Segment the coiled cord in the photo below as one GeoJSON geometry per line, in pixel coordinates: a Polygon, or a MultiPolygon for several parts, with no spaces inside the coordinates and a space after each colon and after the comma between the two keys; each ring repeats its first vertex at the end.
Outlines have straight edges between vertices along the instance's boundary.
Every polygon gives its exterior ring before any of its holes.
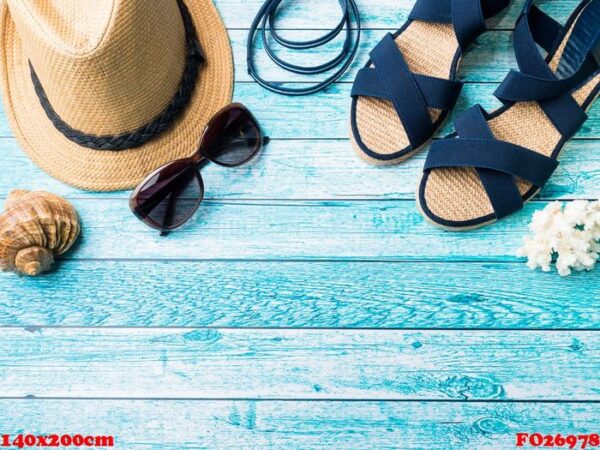
{"type": "Polygon", "coordinates": [[[247,43],[247,63],[249,75],[260,85],[268,90],[282,95],[295,96],[310,95],[325,89],[340,78],[346,71],[354,59],[360,42],[361,28],[359,12],[355,0],[339,0],[343,15],[337,26],[324,35],[316,39],[305,41],[295,41],[283,38],[275,29],[275,23],[278,9],[284,0],[267,0],[258,13],[251,26],[247,43]],[[316,75],[325,73],[339,66],[339,69],[325,80],[308,87],[298,88],[289,88],[280,83],[269,81],[258,75],[254,62],[254,47],[255,39],[259,26],[261,26],[261,35],[265,51],[271,60],[279,67],[289,72],[304,75],[316,75]],[[313,49],[325,45],[337,37],[344,29],[346,34],[342,50],[336,57],[323,64],[315,66],[301,66],[288,63],[276,55],[269,44],[267,32],[271,35],[274,41],[283,47],[295,50],[313,49]],[[352,38],[352,17],[356,24],[356,39],[352,38]]]}

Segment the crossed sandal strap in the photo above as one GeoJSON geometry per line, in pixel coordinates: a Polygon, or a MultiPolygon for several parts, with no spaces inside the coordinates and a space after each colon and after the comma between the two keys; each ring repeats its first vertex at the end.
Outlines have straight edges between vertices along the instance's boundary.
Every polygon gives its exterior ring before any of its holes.
{"type": "Polygon", "coordinates": [[[472,42],[482,33],[486,30],[486,25],[485,20],[497,14],[507,7],[511,0],[418,0],[409,16],[410,19],[442,23],[452,23],[461,49],[464,51],[468,46],[472,42]]]}
{"type": "Polygon", "coordinates": [[[558,166],[558,161],[518,145],[495,139],[487,123],[487,116],[480,106],[476,105],[454,120],[458,137],[434,142],[430,150],[424,169],[427,173],[434,169],[466,167],[475,168],[493,207],[495,215],[499,219],[521,209],[523,205],[523,200],[516,183],[516,177],[522,178],[537,187],[542,187],[547,181],[558,166]]]}
{"type": "MultiPolygon", "coordinates": [[[[405,130],[412,149],[417,148],[430,139],[434,131],[433,124],[428,108],[450,110],[456,102],[462,87],[462,82],[411,73],[402,53],[396,44],[392,35],[388,33],[369,55],[374,67],[365,67],[358,72],[351,94],[354,97],[361,96],[378,98],[391,102],[405,130]]],[[[409,19],[440,23],[452,23],[454,27],[460,47],[464,49],[486,29],[485,19],[498,13],[508,5],[509,0],[418,0],[409,17],[409,19]]]]}
{"type": "Polygon", "coordinates": [[[517,22],[514,34],[514,45],[519,71],[511,70],[494,94],[505,104],[526,101],[536,101],[565,140],[571,138],[579,129],[587,119],[586,113],[572,97],[571,92],[585,80],[592,69],[598,64],[592,53],[596,46],[600,44],[600,27],[595,39],[588,41],[594,43],[580,53],[588,56],[583,60],[576,63],[580,66],[571,75],[559,79],[560,71],[553,72],[539,51],[538,45],[549,53],[553,53],[564,34],[564,28],[534,5],[532,0],[528,0],[522,13],[517,22]]]}
{"type": "Polygon", "coordinates": [[[417,148],[429,139],[434,132],[433,125],[428,111],[428,107],[448,109],[455,103],[462,87],[461,83],[439,78],[416,75],[411,72],[392,35],[388,33],[370,53],[371,60],[374,64],[374,68],[363,68],[358,73],[352,89],[352,96],[365,96],[374,97],[391,101],[404,127],[410,143],[413,148],[417,148]]]}

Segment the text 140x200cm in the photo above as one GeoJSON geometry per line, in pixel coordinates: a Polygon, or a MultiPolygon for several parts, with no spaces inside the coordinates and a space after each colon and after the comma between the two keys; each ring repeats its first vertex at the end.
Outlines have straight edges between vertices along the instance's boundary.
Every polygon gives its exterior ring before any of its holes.
{"type": "Polygon", "coordinates": [[[30,434],[19,434],[17,435],[3,434],[0,440],[0,447],[4,448],[7,447],[20,448],[43,447],[55,448],[62,447],[114,447],[114,436],[98,436],[78,434],[51,434],[42,436],[30,434]]]}

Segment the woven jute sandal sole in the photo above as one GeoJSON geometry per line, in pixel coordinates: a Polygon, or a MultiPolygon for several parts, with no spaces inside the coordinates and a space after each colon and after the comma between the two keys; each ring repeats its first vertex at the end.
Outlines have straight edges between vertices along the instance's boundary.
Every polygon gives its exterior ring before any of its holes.
{"type": "MultiPolygon", "coordinates": [[[[387,166],[396,165],[409,159],[414,155],[425,149],[433,140],[433,135],[432,138],[427,141],[420,146],[408,152],[403,156],[389,160],[384,160],[376,159],[368,155],[361,147],[354,138],[351,137],[351,141],[352,147],[357,156],[369,164],[377,166],[387,166]]],[[[438,129],[443,128],[450,118],[450,114],[440,114],[439,124],[437,126],[438,129]]],[[[374,101],[378,99],[370,99],[374,101]]],[[[437,111],[432,109],[431,111],[437,111]]],[[[351,122],[349,126],[352,126],[351,122]]]]}
{"type": "MultiPolygon", "coordinates": [[[[390,101],[368,97],[352,98],[350,116],[351,140],[352,146],[358,156],[367,162],[376,165],[390,165],[397,164],[411,157],[426,146],[427,142],[415,149],[411,148],[405,129],[390,101]]],[[[452,24],[430,23],[415,20],[409,22],[394,35],[394,39],[412,72],[439,78],[456,79],[456,73],[461,61],[461,53],[452,24]]],[[[437,109],[429,108],[430,117],[436,130],[443,125],[448,113],[437,109]]]]}
{"type": "MultiPolygon", "coordinates": [[[[493,209],[485,190],[475,170],[471,168],[439,169],[429,174],[423,174],[418,182],[416,204],[418,210],[427,222],[440,229],[447,231],[471,231],[494,223],[498,221],[493,216],[493,209]],[[456,201],[449,200],[458,192],[462,194],[460,208],[456,208],[456,201]],[[477,222],[470,225],[450,225],[452,221],[464,223],[477,222]],[[479,215],[474,218],[468,215],[475,213],[479,215]],[[422,204],[423,198],[427,201],[426,206],[422,204]],[[430,177],[437,173],[434,179],[430,177]]],[[[487,122],[495,136],[516,144],[522,145],[523,140],[518,138],[524,134],[514,134],[509,138],[511,131],[510,121],[512,116],[506,113],[505,119],[501,120],[502,114],[487,122]]],[[[600,75],[585,86],[576,92],[574,96],[580,105],[588,104],[587,111],[599,97],[600,75]],[[595,84],[595,96],[589,96],[595,84]]],[[[536,103],[529,104],[523,103],[519,112],[525,122],[529,111],[534,111],[537,118],[541,114],[546,122],[539,125],[545,130],[553,126],[549,121],[536,103]]],[[[541,191],[524,180],[517,180],[519,190],[523,197],[524,204],[529,203],[541,191]]],[[[548,156],[554,153],[559,157],[564,149],[564,144],[552,146],[547,141],[535,146],[527,147],[548,156]]],[[[537,137],[544,140],[542,131],[537,137]]],[[[535,126],[535,122],[528,125],[535,126]]]]}
{"type": "MultiPolygon", "coordinates": [[[[497,221],[491,202],[475,168],[467,167],[439,168],[422,174],[417,191],[417,208],[428,222],[441,229],[453,231],[468,231],[493,223],[497,221]]],[[[546,115],[537,102],[521,102],[501,108],[489,116],[487,123],[496,139],[518,145],[548,157],[558,158],[565,146],[565,140],[546,115]]],[[[600,93],[600,74],[596,73],[570,94],[586,112],[590,109],[600,93]]],[[[516,178],[516,183],[524,203],[530,202],[541,189],[520,178],[516,178]]],[[[549,62],[549,68],[556,71],[573,28],[578,21],[574,20],[571,29],[564,35],[562,43],[549,62]]]]}

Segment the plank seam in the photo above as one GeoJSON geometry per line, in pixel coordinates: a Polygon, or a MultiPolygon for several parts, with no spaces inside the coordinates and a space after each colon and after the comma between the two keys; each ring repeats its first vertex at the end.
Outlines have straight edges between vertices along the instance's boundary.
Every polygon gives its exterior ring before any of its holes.
{"type": "Polygon", "coordinates": [[[146,330],[150,329],[154,331],[161,330],[202,330],[229,331],[233,330],[258,331],[339,331],[358,332],[362,331],[385,332],[396,331],[401,332],[405,331],[414,332],[442,332],[447,331],[451,332],[462,331],[477,333],[486,333],[490,331],[501,332],[512,332],[537,333],[542,332],[551,333],[566,332],[571,333],[578,332],[600,332],[600,328],[595,327],[581,328],[545,328],[541,327],[523,328],[479,327],[458,327],[454,328],[444,327],[433,327],[429,328],[419,327],[312,327],[291,326],[273,327],[245,326],[124,326],[109,325],[105,326],[51,325],[33,325],[0,325],[0,330],[18,330],[23,329],[34,334],[44,329],[61,330],[95,330],[100,329],[123,330],[146,330]]]}
{"type": "Polygon", "coordinates": [[[52,397],[29,395],[22,397],[9,397],[0,396],[0,400],[29,401],[55,401],[59,400],[80,401],[169,401],[178,402],[183,401],[206,402],[226,402],[241,401],[264,402],[315,402],[324,403],[328,402],[345,403],[426,403],[493,404],[600,404],[600,400],[591,400],[571,399],[567,400],[557,399],[506,399],[502,400],[482,399],[467,400],[451,399],[400,399],[384,398],[362,399],[350,398],[346,399],[340,398],[264,398],[242,397],[189,397],[109,397],[52,397]]]}

